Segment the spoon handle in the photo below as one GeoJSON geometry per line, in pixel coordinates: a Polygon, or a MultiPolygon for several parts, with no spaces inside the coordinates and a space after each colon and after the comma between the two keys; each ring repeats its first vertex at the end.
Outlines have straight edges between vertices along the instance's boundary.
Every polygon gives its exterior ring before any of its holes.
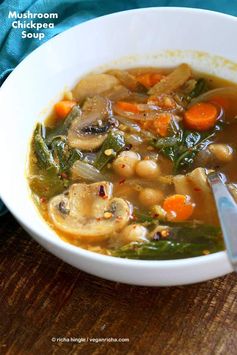
{"type": "Polygon", "coordinates": [[[219,174],[214,172],[212,172],[207,175],[208,181],[211,187],[213,192],[219,218],[227,251],[228,256],[234,270],[237,271],[237,205],[234,199],[228,189],[226,185],[223,183],[219,174]]]}

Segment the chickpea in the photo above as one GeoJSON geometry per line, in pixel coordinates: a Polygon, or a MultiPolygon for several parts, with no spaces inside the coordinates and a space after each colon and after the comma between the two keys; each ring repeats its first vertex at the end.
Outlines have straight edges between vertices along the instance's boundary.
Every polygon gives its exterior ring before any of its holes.
{"type": "Polygon", "coordinates": [[[128,243],[133,242],[146,241],[147,239],[146,237],[147,233],[147,229],[143,226],[139,224],[132,224],[125,227],[125,228],[122,235],[125,242],[128,243]]]}
{"type": "Polygon", "coordinates": [[[225,144],[212,144],[208,146],[208,149],[219,161],[224,162],[228,162],[232,160],[233,156],[233,150],[229,145],[225,144]]]}
{"type": "Polygon", "coordinates": [[[162,191],[160,190],[149,188],[144,188],[139,194],[139,199],[142,204],[147,207],[149,207],[155,205],[160,204],[164,198],[164,195],[162,191]]]}
{"type": "Polygon", "coordinates": [[[138,162],[136,166],[136,172],[139,176],[147,179],[151,179],[155,178],[160,174],[160,170],[156,162],[152,160],[143,160],[139,162],[138,162]]]}
{"type": "Polygon", "coordinates": [[[113,164],[113,168],[117,174],[118,174],[123,177],[128,178],[133,176],[135,172],[135,167],[137,163],[138,163],[140,159],[140,155],[139,154],[132,151],[122,151],[124,152],[120,153],[118,157],[114,160],[113,164]]]}

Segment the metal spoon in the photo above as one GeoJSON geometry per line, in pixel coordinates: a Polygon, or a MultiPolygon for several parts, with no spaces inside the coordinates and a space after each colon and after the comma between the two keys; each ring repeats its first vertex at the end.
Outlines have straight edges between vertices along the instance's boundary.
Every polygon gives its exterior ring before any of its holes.
{"type": "Polygon", "coordinates": [[[223,234],[228,256],[234,270],[237,271],[237,205],[234,199],[229,191],[227,187],[223,182],[219,173],[212,172],[207,175],[207,178],[213,192],[214,197],[221,226],[223,234]]]}

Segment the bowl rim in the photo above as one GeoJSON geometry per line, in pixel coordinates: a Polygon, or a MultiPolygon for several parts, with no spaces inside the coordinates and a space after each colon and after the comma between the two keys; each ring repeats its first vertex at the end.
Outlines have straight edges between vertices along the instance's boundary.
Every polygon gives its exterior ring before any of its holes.
{"type": "MultiPolygon", "coordinates": [[[[182,259],[158,260],[140,260],[121,258],[108,255],[105,255],[90,251],[74,245],[61,239],[55,232],[57,238],[53,239],[44,232],[40,233],[37,228],[31,227],[26,218],[19,210],[15,209],[15,204],[8,201],[7,194],[4,190],[4,187],[1,187],[1,198],[4,203],[12,214],[30,234],[36,234],[38,242],[41,239],[50,244],[58,248],[62,251],[66,251],[72,254],[103,263],[104,264],[113,264],[117,266],[130,266],[148,269],[156,267],[162,269],[172,269],[176,267],[195,266],[202,264],[207,264],[220,262],[220,263],[226,260],[227,252],[223,251],[207,255],[182,259]]],[[[173,12],[188,13],[198,13],[223,18],[227,18],[232,21],[237,21],[236,17],[232,15],[210,10],[188,7],[144,7],[146,8],[131,9],[100,16],[75,25],[60,33],[43,43],[24,58],[9,75],[0,88],[0,97],[2,91],[7,85],[8,79],[17,71],[21,69],[21,66],[29,61],[41,51],[51,45],[52,41],[60,41],[61,37],[67,36],[68,32],[73,32],[77,28],[88,26],[91,22],[96,23],[103,22],[106,18],[125,16],[131,13],[136,13],[140,12],[146,13],[151,12],[165,12],[169,13],[173,12]]],[[[39,212],[37,210],[38,218],[42,218],[39,212]]],[[[32,208],[36,208],[32,200],[32,208]]]]}

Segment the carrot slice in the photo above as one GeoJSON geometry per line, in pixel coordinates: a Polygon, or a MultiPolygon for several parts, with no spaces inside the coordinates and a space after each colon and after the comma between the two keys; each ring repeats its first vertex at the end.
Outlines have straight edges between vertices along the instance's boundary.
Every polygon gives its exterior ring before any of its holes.
{"type": "Polygon", "coordinates": [[[146,74],[142,74],[136,77],[137,81],[139,82],[147,88],[149,88],[153,86],[159,82],[159,81],[165,77],[164,75],[157,73],[144,73],[146,74]]]}
{"type": "Polygon", "coordinates": [[[164,200],[163,207],[164,210],[171,215],[171,219],[174,221],[184,221],[190,218],[193,213],[194,208],[194,204],[192,204],[187,195],[175,194],[173,195],[168,197],[164,200]]]}
{"type": "Polygon", "coordinates": [[[120,101],[118,101],[116,104],[117,108],[121,110],[130,112],[135,113],[140,113],[140,111],[137,106],[138,105],[130,102],[120,101]]]}
{"type": "Polygon", "coordinates": [[[161,115],[153,122],[153,125],[155,130],[160,136],[165,137],[168,135],[171,121],[171,116],[168,114],[165,113],[161,115]]]}
{"type": "Polygon", "coordinates": [[[185,112],[184,117],[184,122],[187,127],[187,128],[199,131],[205,131],[211,129],[215,125],[218,115],[218,111],[215,105],[211,103],[203,102],[199,102],[201,103],[197,103],[192,106],[185,112]]]}
{"type": "Polygon", "coordinates": [[[76,105],[76,101],[74,100],[62,100],[55,104],[54,109],[59,119],[63,119],[68,115],[72,108],[72,107],[76,105]]]}

